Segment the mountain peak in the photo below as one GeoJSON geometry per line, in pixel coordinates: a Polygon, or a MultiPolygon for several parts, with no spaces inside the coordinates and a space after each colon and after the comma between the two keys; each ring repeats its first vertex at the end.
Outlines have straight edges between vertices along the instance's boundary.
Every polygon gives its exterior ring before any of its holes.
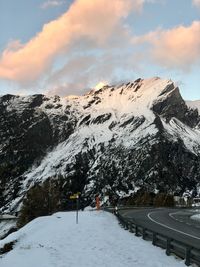
{"type": "Polygon", "coordinates": [[[79,102],[79,107],[82,106],[85,113],[91,113],[93,117],[98,113],[108,112],[116,115],[114,116],[120,117],[126,114],[133,114],[136,116],[145,116],[147,119],[152,120],[153,113],[152,110],[154,103],[162,102],[165,98],[169,97],[177,88],[171,80],[163,79],[156,77],[149,79],[142,79],[140,78],[132,82],[125,83],[115,86],[104,86],[100,89],[95,91],[93,90],[84,96],[83,96],[76,100],[79,102]]]}
{"type": "Polygon", "coordinates": [[[95,91],[99,91],[98,90],[103,88],[104,87],[108,86],[108,84],[104,82],[99,82],[94,88],[93,90],[95,91]]]}

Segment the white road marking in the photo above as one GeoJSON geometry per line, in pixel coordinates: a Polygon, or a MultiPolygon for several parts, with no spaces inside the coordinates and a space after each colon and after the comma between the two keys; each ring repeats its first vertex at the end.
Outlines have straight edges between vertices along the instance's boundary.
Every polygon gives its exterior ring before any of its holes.
{"type": "Polygon", "coordinates": [[[168,226],[164,224],[158,222],[152,218],[151,219],[151,214],[156,212],[149,212],[151,213],[147,213],[149,214],[147,215],[149,219],[153,222],[166,228],[171,230],[182,234],[193,238],[199,240],[200,240],[200,238],[189,234],[176,229],[168,226]]]}
{"type": "Polygon", "coordinates": [[[180,211],[177,212],[169,213],[169,215],[171,218],[176,220],[179,221],[179,220],[172,215],[179,213],[180,211]]]}

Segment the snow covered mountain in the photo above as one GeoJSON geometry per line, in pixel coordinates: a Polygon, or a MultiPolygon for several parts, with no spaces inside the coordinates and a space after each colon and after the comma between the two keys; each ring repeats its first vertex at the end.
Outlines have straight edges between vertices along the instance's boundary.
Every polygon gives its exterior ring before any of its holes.
{"type": "Polygon", "coordinates": [[[187,104],[182,98],[176,85],[170,80],[156,78],[145,80],[141,79],[118,86],[105,86],[98,90],[93,90],[83,96],[74,96],[63,98],[57,96],[49,98],[43,95],[36,95],[23,97],[10,95],[0,96],[0,188],[1,206],[10,209],[15,209],[27,190],[36,183],[42,182],[49,178],[63,176],[70,191],[78,190],[89,199],[93,199],[95,194],[102,194],[102,191],[120,195],[127,194],[139,187],[145,187],[151,190],[161,190],[180,193],[181,194],[187,190],[197,191],[200,181],[200,119],[198,111],[192,103],[187,104]]]}

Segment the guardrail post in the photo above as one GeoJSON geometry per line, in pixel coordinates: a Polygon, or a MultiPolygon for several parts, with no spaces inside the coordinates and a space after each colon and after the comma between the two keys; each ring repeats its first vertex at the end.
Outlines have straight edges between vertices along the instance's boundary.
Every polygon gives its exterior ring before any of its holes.
{"type": "Polygon", "coordinates": [[[129,230],[132,234],[133,232],[132,222],[129,222],[129,230]]]}
{"type": "Polygon", "coordinates": [[[123,220],[123,226],[126,231],[127,229],[127,224],[125,220],[123,220]]]}
{"type": "Polygon", "coordinates": [[[156,243],[156,239],[157,240],[156,234],[157,233],[153,232],[152,243],[155,247],[156,243]]]}
{"type": "Polygon", "coordinates": [[[121,222],[123,229],[125,226],[125,224],[123,219],[122,218],[121,222]]]}
{"type": "Polygon", "coordinates": [[[189,266],[191,263],[190,258],[191,260],[191,247],[186,247],[185,260],[185,265],[189,266]]]}
{"type": "Polygon", "coordinates": [[[135,236],[139,236],[138,230],[138,226],[136,224],[135,226],[135,236]]]}
{"type": "Polygon", "coordinates": [[[169,256],[170,254],[171,243],[171,239],[169,238],[167,238],[166,251],[166,255],[169,256]]]}
{"type": "Polygon", "coordinates": [[[122,227],[123,225],[123,221],[121,217],[122,216],[118,217],[119,221],[121,225],[122,227]]]}
{"type": "Polygon", "coordinates": [[[143,240],[145,240],[146,234],[146,229],[144,228],[142,228],[142,236],[143,240]]]}

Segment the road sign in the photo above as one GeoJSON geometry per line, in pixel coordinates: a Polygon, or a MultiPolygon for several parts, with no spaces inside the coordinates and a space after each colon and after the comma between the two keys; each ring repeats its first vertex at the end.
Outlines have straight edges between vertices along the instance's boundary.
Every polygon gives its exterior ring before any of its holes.
{"type": "Polygon", "coordinates": [[[72,195],[71,194],[70,199],[77,199],[78,196],[76,195],[72,195]]]}
{"type": "Polygon", "coordinates": [[[70,199],[75,200],[76,198],[76,224],[78,224],[78,217],[79,203],[79,195],[82,193],[78,192],[77,193],[70,196],[70,199]]]}
{"type": "Polygon", "coordinates": [[[75,199],[79,198],[79,194],[81,194],[79,192],[70,196],[70,199],[75,199]]]}

